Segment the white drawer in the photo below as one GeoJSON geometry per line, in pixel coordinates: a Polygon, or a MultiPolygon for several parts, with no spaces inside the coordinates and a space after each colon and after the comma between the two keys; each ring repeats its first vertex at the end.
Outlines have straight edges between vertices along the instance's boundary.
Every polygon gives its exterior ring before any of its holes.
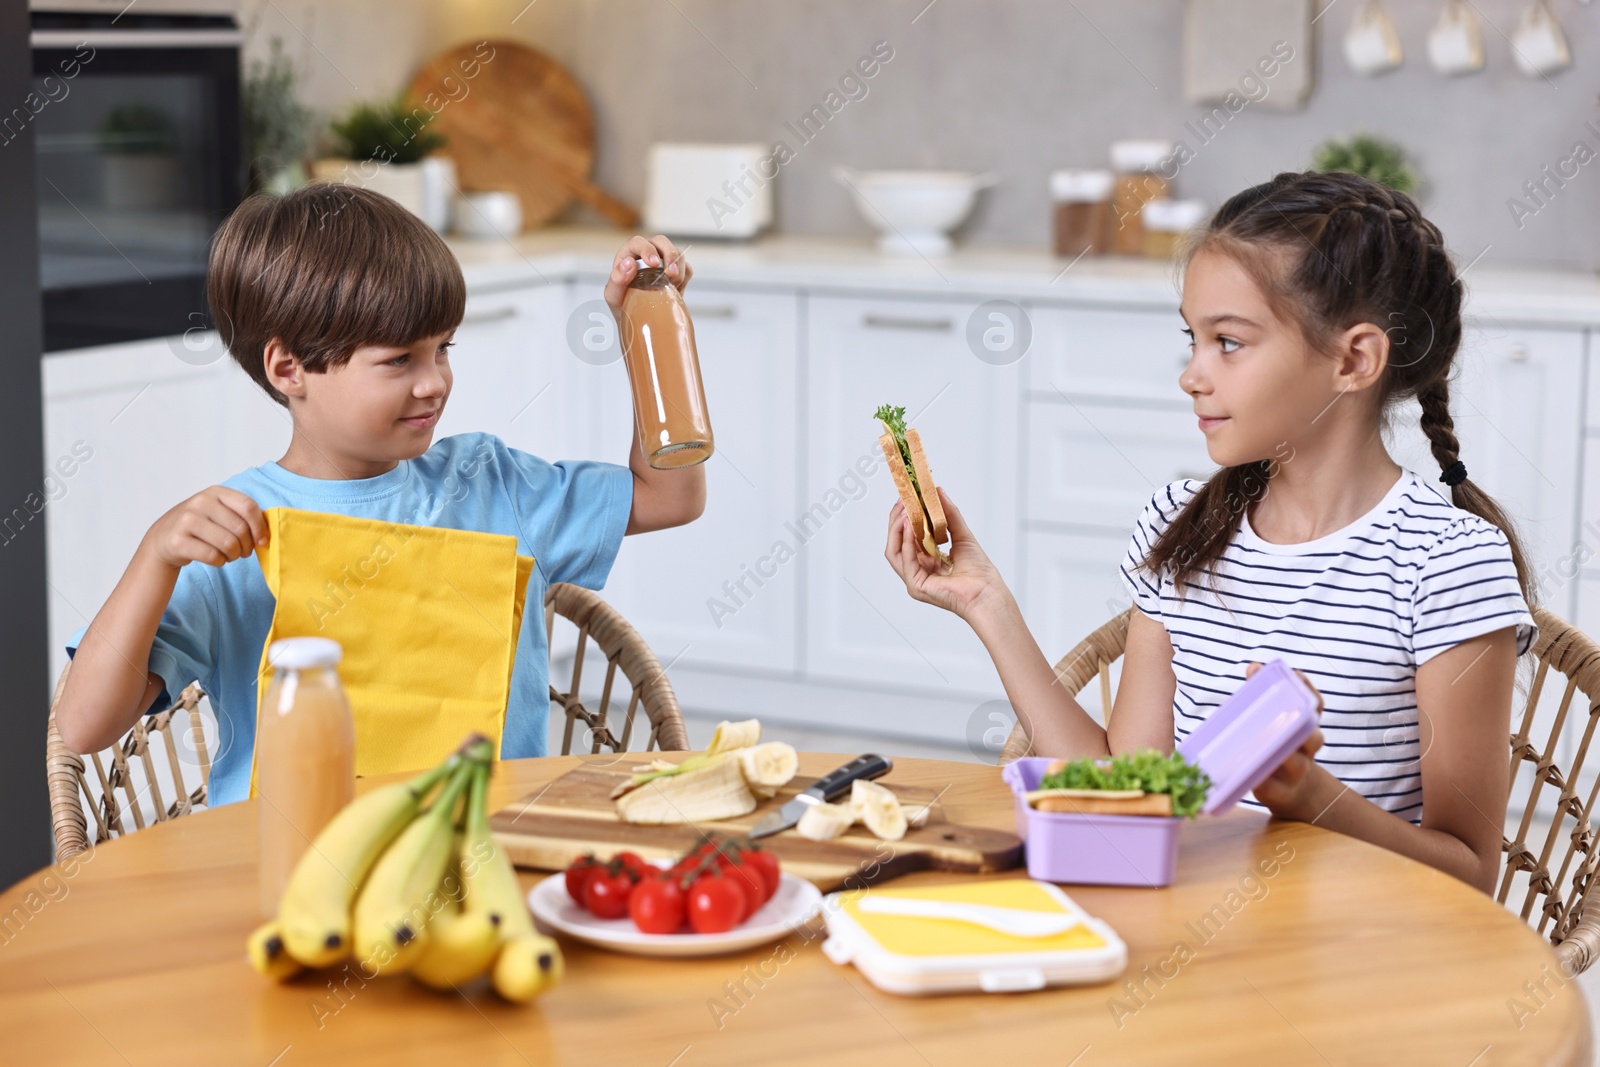
{"type": "Polygon", "coordinates": [[[1072,308],[1046,308],[1033,311],[1034,340],[1030,354],[1029,389],[1036,395],[1083,397],[1110,397],[1149,400],[1187,407],[1191,404],[1177,382],[1188,361],[1188,342],[1181,330],[1184,324],[1175,306],[1170,310],[1096,310],[1072,308]]]}
{"type": "MultiPolygon", "coordinates": [[[[1131,599],[1121,581],[1120,566],[1128,544],[1128,535],[1075,534],[1052,531],[1030,531],[1025,538],[1023,579],[1016,584],[1024,615],[1048,662],[1055,663],[1096,628],[1130,606],[1131,599]]],[[[1098,684],[1091,683],[1078,698],[1084,708],[1099,717],[1102,711],[1098,684]]],[[[1113,670],[1114,682],[1119,675],[1121,659],[1113,670]]]]}
{"type": "Polygon", "coordinates": [[[1061,400],[1055,403],[1036,401],[1028,404],[1028,427],[1026,520],[1083,525],[1129,532],[1140,511],[1159,487],[1184,477],[1206,478],[1215,470],[1193,413],[1162,408],[1061,400]]]}

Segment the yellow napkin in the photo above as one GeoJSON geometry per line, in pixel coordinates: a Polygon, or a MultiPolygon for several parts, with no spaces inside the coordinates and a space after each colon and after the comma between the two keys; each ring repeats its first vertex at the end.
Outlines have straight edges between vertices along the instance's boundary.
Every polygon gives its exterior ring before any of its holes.
{"type": "MultiPolygon", "coordinates": [[[[329,636],[344,647],[338,671],[350,703],[355,723],[357,775],[375,775],[427,767],[446,757],[470,731],[479,731],[492,740],[498,756],[532,558],[518,555],[514,536],[393,523],[287,508],[265,510],[271,536],[257,554],[268,586],[278,600],[258,671],[258,709],[272,676],[266,650],[278,639],[294,636],[329,636]]],[[[251,795],[257,795],[253,767],[251,795]]]]}

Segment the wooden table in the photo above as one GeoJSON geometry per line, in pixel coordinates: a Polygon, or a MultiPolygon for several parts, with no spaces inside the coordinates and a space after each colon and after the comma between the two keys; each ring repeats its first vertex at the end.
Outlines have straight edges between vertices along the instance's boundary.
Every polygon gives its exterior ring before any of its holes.
{"type": "MultiPolygon", "coordinates": [[[[1184,825],[1177,883],[1165,891],[1072,887],[1074,899],[1116,928],[1129,946],[1129,970],[1114,984],[1018,994],[904,998],[878,992],[853,968],[836,966],[802,935],[737,956],[690,961],[649,961],[566,944],[567,981],[529,1007],[510,1006],[475,988],[469,996],[437,995],[402,977],[367,982],[326,972],[279,986],[257,976],[243,960],[243,941],[256,922],[255,808],[245,802],[166,823],[101,846],[74,866],[46,869],[0,896],[0,1062],[32,1064],[391,1064],[506,1065],[915,1064],[1097,1065],[1102,1064],[1589,1064],[1591,1035],[1583,996],[1539,936],[1490,899],[1429,868],[1334,833],[1241,812],[1184,825]]],[[[941,787],[950,820],[1009,828],[1013,810],[996,768],[905,758],[889,780],[941,787]]],[[[496,776],[490,802],[501,805],[540,787],[581,760],[579,756],[504,763],[496,776]]],[[[845,756],[805,754],[801,772],[820,775],[845,756]]],[[[903,881],[930,884],[953,876],[918,873],[903,881]]]]}

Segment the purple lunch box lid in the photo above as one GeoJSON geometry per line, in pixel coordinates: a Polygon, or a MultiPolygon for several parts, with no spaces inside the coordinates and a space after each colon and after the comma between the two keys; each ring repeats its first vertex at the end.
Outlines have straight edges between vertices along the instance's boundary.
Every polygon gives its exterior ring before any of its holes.
{"type": "Polygon", "coordinates": [[[1285,662],[1280,659],[1266,663],[1176,748],[1179,753],[1198,766],[1212,779],[1212,787],[1201,810],[1209,815],[1227,811],[1268,776],[1317,729],[1317,696],[1285,662]]]}

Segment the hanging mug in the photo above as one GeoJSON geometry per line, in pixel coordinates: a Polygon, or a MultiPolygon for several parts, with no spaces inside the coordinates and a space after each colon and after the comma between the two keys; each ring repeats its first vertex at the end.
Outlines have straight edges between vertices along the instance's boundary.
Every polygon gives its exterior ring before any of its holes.
{"type": "Polygon", "coordinates": [[[1536,0],[1524,11],[1511,38],[1513,57],[1519,70],[1531,77],[1544,76],[1564,69],[1571,65],[1571,56],[1564,31],[1544,0],[1536,0]]]}
{"type": "Polygon", "coordinates": [[[1357,13],[1343,40],[1343,53],[1348,64],[1356,73],[1372,76],[1397,67],[1402,63],[1403,55],[1398,34],[1392,21],[1378,0],[1368,0],[1357,13]]]}
{"type": "Polygon", "coordinates": [[[1481,26],[1476,14],[1465,0],[1447,0],[1439,18],[1428,35],[1427,50],[1430,62],[1438,72],[1448,75],[1474,73],[1484,68],[1484,56],[1481,26]]]}

